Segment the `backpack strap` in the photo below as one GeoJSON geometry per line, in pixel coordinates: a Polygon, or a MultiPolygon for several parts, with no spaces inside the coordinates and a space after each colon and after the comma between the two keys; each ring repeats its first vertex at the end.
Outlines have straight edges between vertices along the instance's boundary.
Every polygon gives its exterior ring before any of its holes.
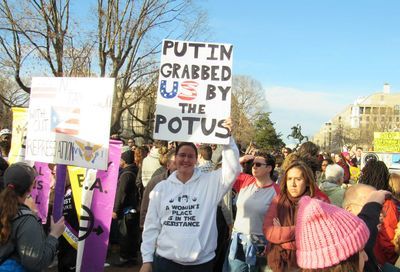
{"type": "Polygon", "coordinates": [[[19,209],[16,216],[11,220],[14,221],[18,219],[23,216],[30,215],[35,217],[34,213],[31,210],[27,209],[19,209]]]}

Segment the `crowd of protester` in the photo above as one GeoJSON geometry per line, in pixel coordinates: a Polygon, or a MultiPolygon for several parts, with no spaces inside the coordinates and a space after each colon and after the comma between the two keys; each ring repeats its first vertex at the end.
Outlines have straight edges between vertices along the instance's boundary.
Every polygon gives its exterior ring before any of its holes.
{"type": "MultiPolygon", "coordinates": [[[[339,153],[323,152],[311,141],[306,142],[296,149],[285,147],[280,150],[260,150],[253,142],[244,150],[231,136],[227,145],[215,145],[155,140],[153,144],[139,145],[129,138],[122,151],[110,236],[110,251],[117,247],[119,259],[110,263],[117,266],[141,265],[141,272],[184,271],[225,271],[399,271],[400,235],[399,213],[400,209],[400,174],[390,172],[384,162],[374,159],[362,162],[362,148],[345,149],[339,153]]],[[[24,163],[7,164],[11,143],[11,131],[2,129],[0,136],[0,271],[43,271],[58,258],[58,271],[75,271],[76,250],[61,235],[66,225],[75,229],[79,227],[70,183],[66,184],[63,219],[55,223],[50,216],[48,228],[42,227],[29,200],[35,177],[35,170],[24,163]]],[[[228,118],[223,125],[233,134],[232,121],[228,118]]]]}

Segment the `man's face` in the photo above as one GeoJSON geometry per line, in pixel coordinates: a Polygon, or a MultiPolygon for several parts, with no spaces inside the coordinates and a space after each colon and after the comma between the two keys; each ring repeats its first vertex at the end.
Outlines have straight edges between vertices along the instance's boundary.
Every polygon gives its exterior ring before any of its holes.
{"type": "Polygon", "coordinates": [[[133,144],[134,146],[134,141],[131,139],[129,139],[128,142],[128,146],[132,148],[133,144]]]}
{"type": "Polygon", "coordinates": [[[356,152],[357,157],[361,157],[362,155],[362,150],[361,149],[357,149],[356,152]]]}
{"type": "Polygon", "coordinates": [[[11,147],[11,135],[9,134],[5,134],[0,136],[0,148],[1,148],[7,152],[8,152],[11,147]]]}
{"type": "Polygon", "coordinates": [[[6,142],[11,143],[11,134],[5,134],[0,136],[0,141],[2,142],[6,142]]]}

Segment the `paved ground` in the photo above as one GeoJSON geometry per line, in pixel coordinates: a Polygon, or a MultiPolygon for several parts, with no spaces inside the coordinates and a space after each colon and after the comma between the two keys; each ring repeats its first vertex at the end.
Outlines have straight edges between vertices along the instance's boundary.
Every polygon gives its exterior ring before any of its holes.
{"type": "Polygon", "coordinates": [[[138,272],[140,270],[140,266],[138,265],[134,266],[126,267],[118,268],[120,267],[111,267],[105,268],[105,270],[103,271],[110,272],[138,272]]]}
{"type": "MultiPolygon", "coordinates": [[[[140,266],[142,265],[135,265],[133,266],[120,267],[116,267],[110,266],[105,268],[104,271],[107,272],[138,272],[140,270],[140,266]]],[[[57,270],[56,266],[55,268],[51,268],[47,271],[52,272],[56,272],[57,270]]]]}
{"type": "MultiPolygon", "coordinates": [[[[140,270],[141,264],[140,262],[139,264],[135,265],[131,265],[123,267],[116,267],[111,265],[107,267],[105,267],[104,271],[107,272],[137,272],[140,270]]],[[[118,260],[119,257],[117,251],[118,253],[118,248],[113,248],[109,254],[109,255],[106,262],[110,264],[118,260]]],[[[50,268],[47,270],[50,272],[56,272],[57,270],[57,266],[54,267],[50,268]]]]}

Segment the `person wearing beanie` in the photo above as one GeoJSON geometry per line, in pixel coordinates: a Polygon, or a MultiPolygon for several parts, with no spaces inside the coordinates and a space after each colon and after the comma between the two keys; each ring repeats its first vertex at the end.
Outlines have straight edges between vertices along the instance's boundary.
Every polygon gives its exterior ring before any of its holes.
{"type": "Polygon", "coordinates": [[[341,187],[343,180],[344,176],[344,172],[343,168],[336,164],[333,164],[329,165],[329,163],[326,167],[325,174],[325,180],[320,186],[321,191],[325,193],[329,198],[331,203],[341,208],[342,204],[345,190],[341,187]]]}
{"type": "Polygon", "coordinates": [[[112,265],[116,266],[123,266],[136,263],[136,260],[139,249],[139,213],[138,213],[140,205],[139,194],[136,184],[136,179],[138,170],[134,162],[134,151],[128,150],[121,154],[120,165],[121,170],[119,176],[112,218],[118,221],[118,225],[119,235],[118,242],[120,246],[119,260],[112,265]]]}
{"type": "Polygon", "coordinates": [[[270,243],[266,251],[267,255],[268,265],[274,271],[296,271],[298,268],[296,260],[295,233],[295,227],[298,204],[301,197],[306,195],[312,197],[316,197],[315,190],[315,176],[309,166],[304,162],[300,160],[296,160],[287,166],[281,180],[281,188],[280,192],[273,200],[265,216],[263,229],[265,237],[270,243]]]}
{"type": "Polygon", "coordinates": [[[296,241],[296,254],[298,266],[305,271],[363,271],[364,264],[368,259],[364,249],[370,234],[369,230],[363,220],[341,208],[304,195],[299,202],[295,231],[296,241]]]}
{"type": "Polygon", "coordinates": [[[58,243],[58,239],[64,231],[65,227],[63,217],[56,223],[51,219],[50,234],[46,237],[42,226],[35,215],[24,203],[27,198],[30,194],[33,187],[36,174],[35,170],[31,167],[24,163],[15,163],[7,168],[4,173],[4,189],[0,195],[0,271],[41,271],[45,269],[52,263],[57,251],[58,243]]]}

